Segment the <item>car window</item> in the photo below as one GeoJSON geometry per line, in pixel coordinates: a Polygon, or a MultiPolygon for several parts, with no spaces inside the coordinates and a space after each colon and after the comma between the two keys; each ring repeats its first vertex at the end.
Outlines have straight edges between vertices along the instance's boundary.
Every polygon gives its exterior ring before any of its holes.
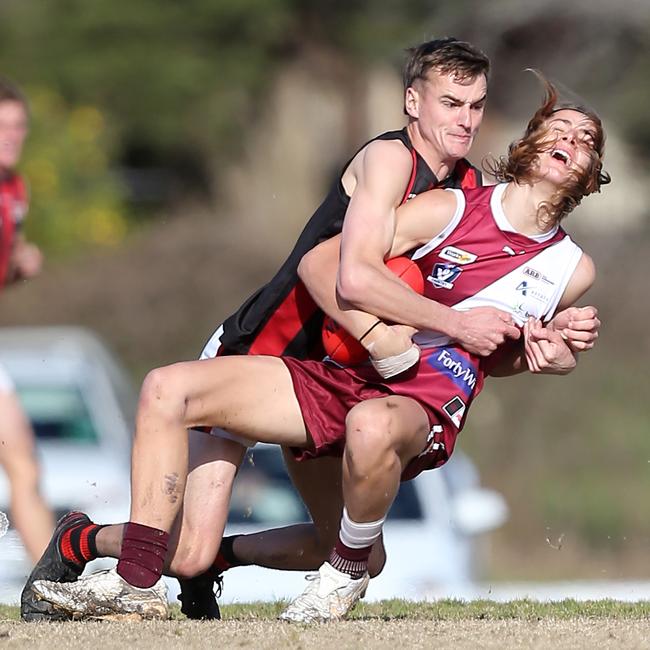
{"type": "MultiPolygon", "coordinates": [[[[232,524],[260,524],[277,525],[298,522],[310,521],[305,507],[290,481],[279,447],[257,447],[248,451],[234,485],[228,522],[232,524]]],[[[396,520],[422,519],[422,510],[417,493],[412,481],[402,484],[397,497],[389,513],[388,519],[396,520]]]]}
{"type": "Polygon", "coordinates": [[[92,444],[99,440],[81,391],[77,386],[23,385],[16,385],[17,393],[34,429],[37,438],[43,440],[51,440],[72,441],[92,444]]]}

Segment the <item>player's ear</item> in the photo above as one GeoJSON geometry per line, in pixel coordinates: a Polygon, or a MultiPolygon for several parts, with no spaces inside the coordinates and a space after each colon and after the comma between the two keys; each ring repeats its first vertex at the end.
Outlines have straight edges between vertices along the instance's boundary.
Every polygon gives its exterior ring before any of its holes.
{"type": "Polygon", "coordinates": [[[419,102],[420,100],[418,91],[413,86],[409,86],[405,92],[405,110],[407,114],[411,117],[416,119],[419,118],[419,102]]]}

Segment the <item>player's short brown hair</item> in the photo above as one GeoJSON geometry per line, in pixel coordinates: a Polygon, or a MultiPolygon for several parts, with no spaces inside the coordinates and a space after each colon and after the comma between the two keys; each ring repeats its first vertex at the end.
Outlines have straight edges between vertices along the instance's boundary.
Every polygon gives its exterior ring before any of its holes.
{"type": "Polygon", "coordinates": [[[432,69],[443,75],[453,75],[460,80],[474,79],[483,73],[488,80],[490,69],[490,62],[487,56],[471,44],[451,37],[427,41],[415,47],[407,48],[408,57],[403,70],[403,78],[404,90],[410,87],[419,79],[426,80],[429,73],[432,69]]]}

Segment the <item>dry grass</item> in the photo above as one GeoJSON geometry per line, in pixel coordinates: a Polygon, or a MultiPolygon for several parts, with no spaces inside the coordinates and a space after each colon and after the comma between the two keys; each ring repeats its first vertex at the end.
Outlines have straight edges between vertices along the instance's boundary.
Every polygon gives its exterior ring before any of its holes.
{"type": "Polygon", "coordinates": [[[224,620],[220,622],[196,622],[181,619],[176,611],[174,620],[159,622],[78,622],[55,624],[26,624],[18,621],[16,608],[0,608],[0,643],[11,648],[84,648],[101,646],[103,650],[115,648],[253,648],[261,650],[279,648],[336,648],[340,650],[367,648],[392,650],[396,648],[514,648],[647,648],[647,629],[650,607],[648,603],[629,604],[606,601],[579,603],[572,601],[550,604],[522,601],[500,604],[478,601],[474,603],[445,602],[420,604],[401,601],[387,601],[360,607],[353,620],[335,624],[307,626],[285,624],[274,620],[281,604],[250,605],[224,608],[224,620]]]}

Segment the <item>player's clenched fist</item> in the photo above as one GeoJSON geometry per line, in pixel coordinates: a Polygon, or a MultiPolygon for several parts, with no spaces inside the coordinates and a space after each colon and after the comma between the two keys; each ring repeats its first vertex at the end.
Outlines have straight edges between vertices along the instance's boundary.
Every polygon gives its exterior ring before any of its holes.
{"type": "Polygon", "coordinates": [[[588,350],[594,347],[596,339],[598,338],[601,322],[598,318],[598,310],[592,306],[584,307],[571,307],[566,309],[555,316],[548,325],[549,328],[560,333],[567,343],[570,349],[574,352],[579,352],[588,350]]]}

